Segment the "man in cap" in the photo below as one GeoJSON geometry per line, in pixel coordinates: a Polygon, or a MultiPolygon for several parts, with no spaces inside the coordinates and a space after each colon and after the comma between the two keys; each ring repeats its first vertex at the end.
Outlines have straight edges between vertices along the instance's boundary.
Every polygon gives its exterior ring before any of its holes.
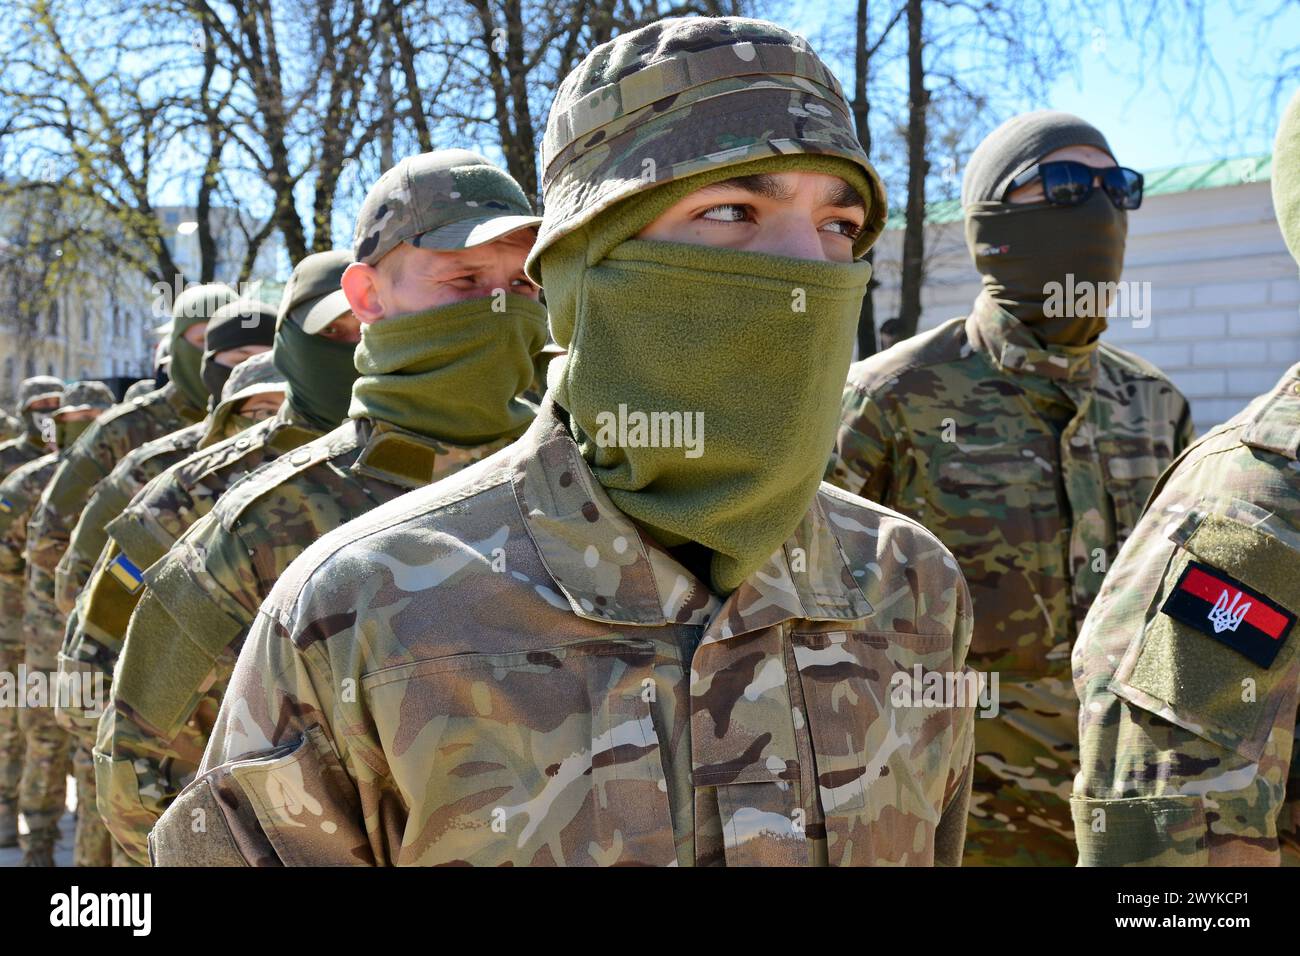
{"type": "Polygon", "coordinates": [[[19,390],[19,410],[23,426],[22,434],[0,444],[0,481],[17,467],[49,454],[52,449],[46,431],[50,412],[61,404],[63,384],[62,380],[49,376],[35,376],[22,381],[19,390]]]}
{"type": "MultiPolygon", "coordinates": [[[[1294,624],[1300,611],[1300,363],[1287,371],[1273,389],[1193,445],[1161,478],[1137,527],[1122,550],[1090,611],[1074,651],[1074,685],[1081,703],[1079,723],[1081,766],[1071,800],[1081,865],[1294,865],[1300,861],[1300,787],[1294,748],[1300,678],[1300,636],[1294,624]]],[[[1275,141],[1271,183],[1278,222],[1292,255],[1300,262],[1300,97],[1297,93],[1284,113],[1275,141]]]]}
{"type": "Polygon", "coordinates": [[[112,740],[101,726],[100,750],[111,757],[112,806],[131,804],[140,810],[126,821],[137,841],[126,849],[147,860],[145,838],[150,826],[195,770],[237,653],[261,603],[292,559],[322,534],[413,488],[441,479],[505,447],[528,427],[536,408],[518,397],[532,382],[534,356],[546,342],[546,314],[522,268],[538,223],[522,190],[509,175],[464,149],[409,156],[383,175],[364,200],[354,236],[354,258],[341,279],[344,295],[320,315],[313,309],[301,318],[306,333],[327,321],[344,299],[363,326],[354,361],[360,375],[353,387],[349,422],[327,435],[255,471],[231,490],[144,576],[146,588],[129,624],[125,649],[114,683],[112,740]],[[183,740],[188,763],[164,765],[183,740]]]}
{"type": "MultiPolygon", "coordinates": [[[[107,540],[106,524],[115,518],[147,482],[188,455],[209,435],[219,441],[238,430],[239,418],[230,419],[228,411],[217,432],[211,416],[130,451],[94,489],[56,568],[57,606],[70,615],[107,540]]],[[[213,409],[222,399],[222,389],[232,370],[250,357],[270,351],[274,340],[276,310],[258,300],[238,299],[218,308],[203,329],[204,350],[200,356],[199,373],[205,409],[213,409]]]]}
{"type": "MultiPolygon", "coordinates": [[[[50,456],[51,448],[46,435],[48,414],[62,403],[63,381],[49,376],[38,376],[24,380],[19,387],[19,410],[23,426],[22,435],[0,444],[0,481],[25,464],[50,456]]],[[[0,707],[0,847],[11,847],[17,844],[17,796],[22,756],[22,737],[17,709],[0,707]]],[[[15,673],[22,658],[22,621],[25,582],[10,571],[10,581],[0,585],[0,673],[15,673]]],[[[19,507],[18,503],[0,496],[0,524],[11,524],[19,507]]]]}
{"type": "Polygon", "coordinates": [[[1069,675],[1069,650],[1109,563],[1132,528],[1156,477],[1192,437],[1188,404],[1175,387],[1151,364],[1099,341],[1122,269],[1128,210],[1141,203],[1141,176],[1118,166],[1101,131],[1070,114],[1043,111],[1016,116],[993,131],[977,148],[965,173],[962,196],[968,245],[984,285],[971,313],[857,363],[850,371],[829,481],[924,522],[958,556],[976,607],[971,665],[999,676],[1000,714],[976,722],[976,763],[965,865],[1070,864],[1075,860],[1067,797],[1077,765],[1076,704],[1069,675]],[[1064,287],[1081,293],[1060,304],[1064,287]]]}
{"type": "MultiPolygon", "coordinates": [[[[29,552],[53,574],[69,543],[72,531],[98,484],[134,448],[202,420],[209,399],[201,380],[202,343],[208,320],[222,306],[238,298],[231,288],[216,283],[189,287],[173,302],[170,338],[173,380],[162,388],[110,410],[89,428],[76,448],[61,461],[34,512],[29,531],[29,552]]],[[[56,593],[60,610],[68,615],[75,601],[75,590],[69,594],[61,587],[56,593]]]]}
{"type": "Polygon", "coordinates": [[[854,135],[851,114],[833,75],[799,38],[771,24],[738,17],[665,19],[597,47],[560,86],[544,145],[546,217],[527,270],[545,284],[554,338],[568,353],[551,364],[549,393],[531,430],[501,455],[384,507],[318,542],[280,578],[240,657],[198,777],[150,835],[158,864],[842,864],[955,862],[961,857],[972,710],[960,706],[908,707],[893,690],[921,668],[959,676],[970,628],[968,593],[951,555],[920,525],[819,483],[870,267],[860,260],[884,227],[885,193],[854,135]],[[683,425],[650,441],[642,415],[653,410],[683,425]],[[206,813],[207,835],[188,832],[193,813],[206,813]]]}
{"type": "MultiPolygon", "coordinates": [[[[284,290],[273,351],[269,353],[280,381],[239,388],[224,404],[276,401],[276,415],[220,442],[202,442],[202,449],[166,471],[142,490],[107,528],[110,540],[78,605],[79,633],[68,637],[60,662],[60,673],[99,673],[111,680],[131,614],[142,592],[142,571],[164,555],[185,530],[210,511],[222,493],[242,476],[315,438],[344,419],[356,374],[351,358],[360,327],[345,300],[336,295],[342,273],[351,260],[350,252],[315,253],[299,263],[284,290]]],[[[165,741],[163,753],[152,737],[138,732],[128,713],[120,719],[112,709],[102,716],[100,711],[64,714],[93,745],[97,727],[102,726],[106,744],[96,750],[98,800],[104,805],[102,815],[121,844],[142,846],[156,814],[139,811],[140,794],[165,793],[178,789],[173,780],[193,771],[202,749],[193,750],[186,725],[177,741],[165,741]],[[110,740],[129,755],[138,776],[129,778],[120,771],[114,774],[110,740]],[[142,736],[146,746],[132,749],[136,735],[142,736]],[[149,777],[158,774],[164,782],[156,784],[149,777]],[[144,821],[136,837],[136,821],[144,821]]],[[[231,382],[264,357],[257,356],[234,371],[231,382]]],[[[134,654],[121,664],[129,672],[137,667],[134,654]]],[[[146,851],[134,855],[143,862],[146,851]]]]}
{"type": "MultiPolygon", "coordinates": [[[[49,603],[51,584],[48,575],[28,574],[25,553],[28,518],[43,488],[72,443],[96,418],[115,403],[113,393],[99,381],[83,381],[71,383],[62,391],[62,404],[50,412],[58,451],[20,466],[0,484],[0,601],[7,617],[0,637],[7,672],[15,675],[18,662],[25,662],[27,679],[18,682],[25,693],[34,677],[50,696],[55,688],[55,657],[61,629],[49,603]]],[[[16,838],[15,790],[18,810],[25,817],[29,833],[23,861],[29,865],[51,865],[58,824],[65,806],[66,777],[69,769],[68,738],[54,720],[51,700],[24,700],[19,708],[5,708],[5,722],[0,725],[0,775],[6,799],[0,800],[0,844],[11,846],[16,838]]]]}

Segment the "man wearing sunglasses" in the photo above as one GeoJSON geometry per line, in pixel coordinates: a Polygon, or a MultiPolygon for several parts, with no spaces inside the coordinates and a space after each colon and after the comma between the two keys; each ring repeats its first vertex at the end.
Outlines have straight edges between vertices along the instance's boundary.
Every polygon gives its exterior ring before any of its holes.
{"type": "Polygon", "coordinates": [[[1128,211],[1141,205],[1141,175],[1119,167],[1101,131],[1070,114],[1042,111],[1013,117],[988,136],[973,153],[963,181],[966,238],[983,286],[971,312],[854,365],[850,372],[829,480],[920,520],[954,552],[970,585],[976,616],[970,661],[974,669],[998,675],[998,714],[976,721],[976,764],[965,865],[1073,864],[1076,855],[1068,800],[1077,765],[1077,705],[1071,684],[1070,648],[1121,542],[1130,533],[1158,474],[1192,439],[1188,403],[1153,365],[1099,341],[1121,278],[1128,211]]]}

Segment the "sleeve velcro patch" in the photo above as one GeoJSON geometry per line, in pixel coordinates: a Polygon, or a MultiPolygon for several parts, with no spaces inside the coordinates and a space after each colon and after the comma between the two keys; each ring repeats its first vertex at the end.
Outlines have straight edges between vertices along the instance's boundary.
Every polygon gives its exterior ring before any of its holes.
{"type": "Polygon", "coordinates": [[[1228,575],[1194,559],[1188,563],[1162,608],[1162,612],[1226,645],[1265,669],[1271,666],[1296,620],[1296,615],[1256,590],[1250,588],[1228,575]]]}

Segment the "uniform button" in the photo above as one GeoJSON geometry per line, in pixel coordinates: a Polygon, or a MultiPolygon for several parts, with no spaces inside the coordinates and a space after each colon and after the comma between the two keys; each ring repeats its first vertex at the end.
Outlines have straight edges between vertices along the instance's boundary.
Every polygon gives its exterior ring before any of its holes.
{"type": "Polygon", "coordinates": [[[248,440],[243,438],[239,438],[235,443],[235,448],[242,450],[247,448],[249,444],[248,440]]]}
{"type": "Polygon", "coordinates": [[[296,452],[292,455],[290,460],[293,465],[301,465],[310,459],[310,452],[304,450],[296,452]]]}

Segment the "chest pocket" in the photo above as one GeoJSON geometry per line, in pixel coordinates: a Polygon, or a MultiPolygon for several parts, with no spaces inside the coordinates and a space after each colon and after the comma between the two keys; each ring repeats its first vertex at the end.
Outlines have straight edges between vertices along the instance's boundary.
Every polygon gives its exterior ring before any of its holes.
{"type": "MultiPolygon", "coordinates": [[[[816,770],[817,806],[824,818],[827,860],[832,865],[933,864],[935,829],[941,814],[955,729],[950,687],[956,690],[950,637],[888,632],[838,632],[794,633],[793,642],[816,770]]],[[[974,675],[969,675],[974,705],[974,675]]]]}
{"type": "Polygon", "coordinates": [[[1263,759],[1275,724],[1285,723],[1284,737],[1295,727],[1285,708],[1294,708],[1295,689],[1300,682],[1300,630],[1292,623],[1300,609],[1300,581],[1295,574],[1300,537],[1271,514],[1245,501],[1215,502],[1212,513],[1195,508],[1169,535],[1178,544],[1165,569],[1162,585],[1140,638],[1132,644],[1116,671],[1113,688],[1129,701],[1253,762],[1263,759]],[[1232,607],[1247,613],[1249,604],[1264,604],[1260,598],[1221,602],[1224,614],[1213,600],[1222,592],[1235,591],[1224,575],[1275,606],[1231,621],[1232,607]],[[1276,640],[1273,660],[1266,667],[1248,655],[1276,640]],[[1163,610],[1179,590],[1190,592],[1173,615],[1163,610]],[[1245,653],[1231,646],[1241,641],[1245,653]]]}
{"type": "Polygon", "coordinates": [[[610,638],[511,654],[468,654],[388,668],[364,677],[363,686],[380,738],[391,742],[387,756],[392,776],[409,809],[398,863],[408,866],[465,862],[477,865],[554,865],[671,864],[676,858],[667,791],[653,709],[655,649],[649,641],[610,638]]]}
{"type": "Polygon", "coordinates": [[[1100,450],[1105,469],[1106,493],[1111,503],[1113,527],[1113,539],[1116,543],[1116,551],[1131,534],[1142,512],[1151,490],[1168,462],[1167,458],[1157,456],[1150,443],[1134,441],[1121,443],[1102,442],[1100,450]]]}

